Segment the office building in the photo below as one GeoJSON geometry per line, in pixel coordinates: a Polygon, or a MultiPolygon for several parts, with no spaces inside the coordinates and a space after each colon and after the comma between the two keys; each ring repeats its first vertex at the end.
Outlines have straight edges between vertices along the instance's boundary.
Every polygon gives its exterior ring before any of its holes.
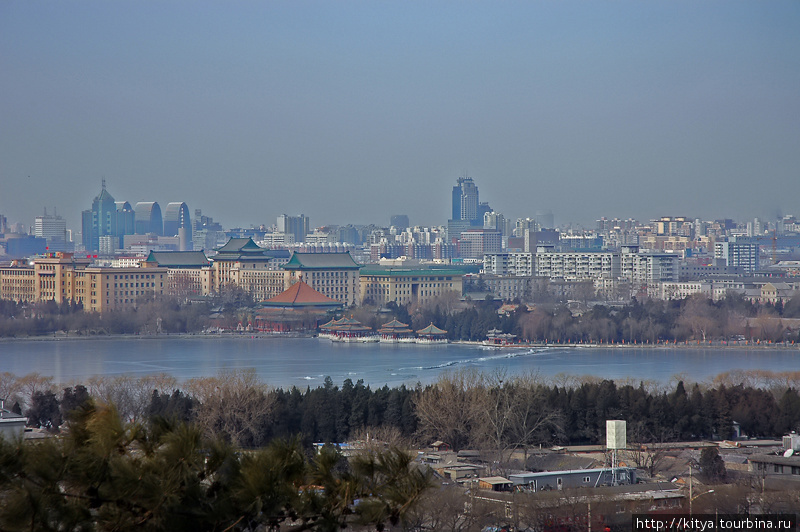
{"type": "Polygon", "coordinates": [[[192,221],[190,217],[190,212],[185,202],[169,202],[166,207],[163,214],[163,232],[164,236],[179,236],[179,230],[186,227],[189,231],[189,239],[191,239],[191,235],[192,221]]]}
{"type": "Polygon", "coordinates": [[[295,252],[283,267],[288,273],[287,281],[288,287],[298,281],[303,281],[319,292],[326,296],[349,306],[357,304],[359,300],[359,272],[360,266],[354,261],[349,252],[341,253],[305,253],[295,252]]]}
{"type": "Polygon", "coordinates": [[[135,233],[141,235],[152,233],[162,237],[164,228],[161,209],[157,202],[138,202],[134,208],[135,216],[135,233]]]}
{"type": "Polygon", "coordinates": [[[362,268],[360,272],[360,303],[381,306],[393,301],[399,305],[410,303],[425,304],[448,292],[455,292],[460,298],[462,294],[462,277],[465,271],[454,268],[449,268],[418,266],[399,266],[369,265],[362,268]]]}
{"type": "Polygon", "coordinates": [[[113,197],[106,189],[106,183],[103,179],[101,193],[94,198],[91,209],[82,212],[82,244],[87,252],[95,251],[99,250],[99,237],[108,235],[113,236],[119,236],[116,217],[117,211],[117,206],[113,197]]]}
{"type": "Polygon", "coordinates": [[[486,254],[499,253],[502,248],[502,234],[497,231],[489,229],[469,229],[462,232],[459,242],[459,256],[466,259],[482,259],[486,254]]]}
{"type": "Polygon", "coordinates": [[[237,285],[248,293],[257,301],[266,300],[279,294],[287,288],[285,272],[280,268],[289,261],[290,252],[285,250],[268,250],[260,247],[250,238],[231,238],[225,245],[218,249],[212,263],[213,275],[212,281],[213,291],[218,293],[227,286],[237,285]]]}
{"type": "Polygon", "coordinates": [[[746,274],[751,274],[759,269],[759,246],[757,242],[737,241],[734,236],[730,241],[720,242],[715,242],[714,253],[715,259],[719,261],[725,260],[725,266],[742,268],[746,274]]]}
{"type": "Polygon", "coordinates": [[[63,217],[56,214],[47,214],[46,209],[43,215],[36,216],[34,226],[34,236],[45,239],[47,243],[47,247],[49,251],[67,251],[67,238],[66,223],[63,217]]]}
{"type": "Polygon", "coordinates": [[[308,217],[302,214],[298,216],[292,216],[285,214],[283,214],[277,217],[277,231],[281,233],[292,234],[295,243],[300,243],[304,242],[306,236],[310,231],[310,221],[308,217]]]}
{"type": "Polygon", "coordinates": [[[145,270],[137,267],[117,268],[90,266],[91,259],[75,257],[72,253],[57,252],[34,258],[30,264],[0,268],[0,298],[23,302],[46,301],[81,303],[85,311],[101,312],[118,309],[135,307],[140,301],[163,295],[167,289],[167,268],[155,267],[145,270]]]}

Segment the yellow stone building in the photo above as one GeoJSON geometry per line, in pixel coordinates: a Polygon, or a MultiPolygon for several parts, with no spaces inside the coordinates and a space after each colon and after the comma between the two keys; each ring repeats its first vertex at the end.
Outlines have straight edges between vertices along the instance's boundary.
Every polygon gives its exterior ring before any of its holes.
{"type": "Polygon", "coordinates": [[[462,279],[465,272],[456,268],[416,267],[400,267],[369,265],[360,270],[360,304],[369,303],[377,305],[383,305],[391,301],[400,305],[414,302],[424,304],[448,292],[456,292],[461,298],[463,288],[462,279]]]}
{"type": "Polygon", "coordinates": [[[142,298],[155,297],[166,293],[167,268],[114,268],[90,266],[92,259],[75,257],[72,253],[51,253],[34,259],[27,264],[18,264],[0,269],[0,298],[21,302],[54,301],[58,303],[71,302],[83,304],[84,310],[100,312],[135,306],[142,298]]]}

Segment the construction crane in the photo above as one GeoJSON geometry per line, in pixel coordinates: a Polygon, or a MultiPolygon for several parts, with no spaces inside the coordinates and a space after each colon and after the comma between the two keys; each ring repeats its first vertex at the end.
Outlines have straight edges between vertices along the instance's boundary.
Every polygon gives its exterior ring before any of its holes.
{"type": "Polygon", "coordinates": [[[772,265],[778,264],[777,263],[777,233],[776,229],[773,229],[772,242],[772,265]]]}

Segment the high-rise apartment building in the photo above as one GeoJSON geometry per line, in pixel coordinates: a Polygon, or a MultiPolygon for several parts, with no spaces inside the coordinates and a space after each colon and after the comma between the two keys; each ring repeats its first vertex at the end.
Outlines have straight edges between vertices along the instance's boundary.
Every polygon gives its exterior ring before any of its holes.
{"type": "Polygon", "coordinates": [[[310,221],[308,217],[303,214],[296,216],[292,216],[285,214],[283,214],[277,217],[277,229],[279,233],[287,233],[293,235],[295,243],[300,243],[304,241],[306,236],[310,231],[310,221]]]}
{"type": "Polygon", "coordinates": [[[746,274],[751,274],[759,269],[759,244],[755,242],[749,242],[737,241],[734,237],[732,240],[725,242],[716,242],[714,251],[715,259],[720,259],[725,260],[727,267],[739,267],[743,269],[746,274]]]}

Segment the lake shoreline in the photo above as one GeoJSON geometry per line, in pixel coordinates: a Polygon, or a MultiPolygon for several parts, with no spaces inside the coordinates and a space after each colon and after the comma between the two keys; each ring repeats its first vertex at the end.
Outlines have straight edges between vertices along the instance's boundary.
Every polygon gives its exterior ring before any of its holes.
{"type": "MultiPolygon", "coordinates": [[[[723,343],[719,341],[711,343],[692,341],[687,342],[641,343],[569,343],[537,342],[501,345],[487,345],[480,341],[469,341],[459,340],[450,342],[451,344],[484,347],[488,349],[535,349],[558,348],[625,349],[743,349],[751,350],[790,349],[800,350],[800,343],[770,343],[764,342],[742,343],[723,343]]],[[[137,334],[101,335],[47,335],[23,337],[1,337],[0,343],[33,342],[90,341],[113,340],[139,340],[192,339],[240,339],[244,340],[273,339],[315,338],[317,334],[297,333],[229,332],[231,333],[170,333],[141,335],[137,334]]],[[[397,345],[415,345],[413,343],[397,345]]]]}

